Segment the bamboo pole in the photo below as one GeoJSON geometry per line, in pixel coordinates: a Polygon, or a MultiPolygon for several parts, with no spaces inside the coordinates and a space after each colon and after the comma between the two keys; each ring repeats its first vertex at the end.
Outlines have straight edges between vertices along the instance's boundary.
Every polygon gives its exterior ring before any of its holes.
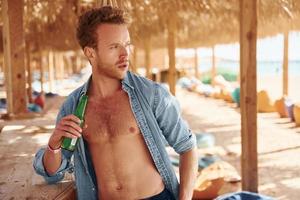
{"type": "Polygon", "coordinates": [[[80,53],[79,51],[76,51],[75,56],[75,63],[76,69],[75,73],[80,73],[80,72],[82,68],[82,64],[81,60],[80,53]]]}
{"type": "Polygon", "coordinates": [[[288,95],[288,56],[289,40],[289,33],[290,32],[286,31],[284,33],[284,45],[283,62],[283,95],[288,95]]]}
{"type": "Polygon", "coordinates": [[[40,80],[41,92],[44,92],[44,58],[42,49],[41,49],[39,45],[40,52],[39,50],[40,53],[39,58],[40,58],[39,60],[39,64],[40,66],[39,65],[40,73],[40,80]]]}
{"type": "Polygon", "coordinates": [[[60,78],[59,79],[60,74],[59,69],[59,54],[56,50],[54,53],[54,73],[55,71],[54,76],[55,80],[59,80],[60,78]]]}
{"type": "Polygon", "coordinates": [[[3,25],[4,57],[5,68],[4,66],[5,74],[5,83],[7,95],[7,110],[8,114],[19,114],[27,112],[26,99],[26,80],[25,73],[26,69],[25,64],[25,44],[23,24],[24,3],[23,0],[3,0],[2,3],[3,25]]]}
{"type": "Polygon", "coordinates": [[[32,95],[32,71],[31,66],[30,49],[30,44],[28,40],[26,43],[26,60],[27,76],[27,82],[28,86],[27,90],[28,102],[31,103],[33,102],[32,95]]]}
{"type": "Polygon", "coordinates": [[[241,163],[242,179],[242,189],[253,192],[258,192],[258,180],[257,157],[257,111],[256,66],[256,53],[257,31],[257,0],[250,1],[246,0],[240,0],[240,59],[241,95],[241,127],[242,149],[241,163]]]}
{"type": "Polygon", "coordinates": [[[176,53],[175,55],[176,47],[175,41],[176,29],[176,24],[175,17],[171,17],[168,22],[168,50],[169,62],[168,79],[170,91],[174,96],[176,93],[176,53]]]}
{"type": "Polygon", "coordinates": [[[150,79],[151,79],[152,72],[151,67],[151,39],[149,38],[150,39],[145,39],[144,42],[145,59],[146,77],[150,79]]]}
{"type": "Polygon", "coordinates": [[[65,77],[65,67],[66,65],[64,59],[64,54],[62,53],[61,52],[59,58],[60,62],[59,60],[59,65],[60,79],[64,79],[65,77]]]}
{"type": "Polygon", "coordinates": [[[216,75],[216,65],[215,50],[215,46],[213,46],[212,49],[212,62],[211,77],[211,82],[212,86],[215,86],[215,82],[214,79],[216,75]]]}
{"type": "Polygon", "coordinates": [[[48,77],[49,81],[48,79],[49,83],[48,81],[49,87],[49,92],[53,92],[54,80],[54,59],[53,50],[50,50],[48,53],[48,77]]]}
{"type": "Polygon", "coordinates": [[[137,47],[135,47],[133,48],[132,57],[132,62],[130,63],[130,67],[132,72],[137,73],[137,51],[138,51],[137,47]]]}
{"type": "Polygon", "coordinates": [[[194,66],[195,76],[197,79],[200,78],[199,73],[199,69],[198,66],[199,68],[198,64],[199,66],[198,58],[198,48],[195,48],[194,51],[194,66]]]}

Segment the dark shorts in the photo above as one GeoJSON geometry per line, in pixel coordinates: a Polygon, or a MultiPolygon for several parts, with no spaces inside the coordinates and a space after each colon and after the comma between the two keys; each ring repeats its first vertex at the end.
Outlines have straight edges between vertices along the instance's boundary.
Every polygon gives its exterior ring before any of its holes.
{"type": "Polygon", "coordinates": [[[175,200],[175,199],[172,194],[171,192],[170,192],[165,188],[162,192],[158,194],[148,198],[142,200],[175,200]]]}

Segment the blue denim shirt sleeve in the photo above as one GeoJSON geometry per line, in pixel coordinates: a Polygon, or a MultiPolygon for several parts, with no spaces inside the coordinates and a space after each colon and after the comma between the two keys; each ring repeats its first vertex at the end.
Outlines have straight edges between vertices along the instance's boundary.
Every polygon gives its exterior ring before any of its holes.
{"type": "Polygon", "coordinates": [[[43,157],[46,149],[44,146],[42,149],[41,147],[37,153],[36,153],[33,164],[34,169],[36,172],[38,174],[44,177],[45,181],[50,184],[56,183],[62,180],[64,177],[66,171],[71,172],[73,171],[73,166],[70,162],[70,159],[67,158],[69,153],[70,152],[66,152],[66,150],[62,150],[62,161],[60,166],[56,173],[52,175],[49,175],[46,171],[43,164],[43,157]]]}
{"type": "Polygon", "coordinates": [[[155,111],[154,112],[158,123],[163,134],[170,146],[172,146],[177,153],[181,154],[195,147],[196,145],[196,139],[194,134],[192,133],[187,124],[182,118],[180,112],[180,107],[178,102],[176,98],[169,93],[165,88],[158,84],[157,83],[156,90],[154,100],[154,107],[155,111]]]}
{"type": "MultiPolygon", "coordinates": [[[[46,148],[42,147],[37,152],[33,161],[33,167],[37,174],[38,174],[44,177],[45,181],[50,184],[52,184],[61,181],[64,177],[66,171],[72,172],[73,170],[73,166],[70,161],[73,153],[69,151],[62,149],[62,161],[60,166],[56,173],[52,175],[47,174],[46,170],[45,170],[43,162],[43,158],[46,148]]],[[[66,115],[64,111],[64,104],[61,108],[57,117],[56,124],[66,115]]]]}

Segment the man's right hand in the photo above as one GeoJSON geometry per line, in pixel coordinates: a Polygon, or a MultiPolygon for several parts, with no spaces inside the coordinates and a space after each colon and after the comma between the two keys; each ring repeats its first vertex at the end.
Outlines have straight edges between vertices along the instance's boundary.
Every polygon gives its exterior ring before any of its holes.
{"type": "MultiPolygon", "coordinates": [[[[82,128],[78,125],[80,124],[80,119],[74,115],[68,115],[64,117],[60,120],[60,121],[56,126],[53,133],[50,138],[48,142],[49,147],[52,149],[59,149],[61,145],[63,138],[63,137],[74,138],[81,137],[82,128]]],[[[48,147],[48,149],[43,156],[43,162],[45,169],[49,175],[53,175],[57,171],[61,164],[61,161],[62,157],[61,152],[59,153],[53,153],[53,151],[50,151],[48,147]]]]}
{"type": "Polygon", "coordinates": [[[80,126],[80,122],[81,122],[79,118],[72,114],[70,115],[68,115],[62,118],[58,124],[56,126],[53,133],[50,138],[48,144],[52,149],[56,149],[60,148],[63,138],[63,137],[72,138],[76,138],[81,137],[82,129],[80,126]]]}

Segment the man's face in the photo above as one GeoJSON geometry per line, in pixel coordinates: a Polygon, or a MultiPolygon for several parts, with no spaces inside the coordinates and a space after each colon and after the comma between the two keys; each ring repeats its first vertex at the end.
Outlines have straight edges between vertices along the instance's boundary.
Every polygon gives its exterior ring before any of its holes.
{"type": "Polygon", "coordinates": [[[126,25],[107,24],[103,24],[98,27],[96,31],[97,41],[97,49],[94,50],[95,55],[95,59],[93,59],[92,64],[94,69],[94,73],[105,76],[109,78],[119,79],[119,80],[123,79],[128,69],[129,64],[130,42],[130,38],[128,30],[126,25]]]}

